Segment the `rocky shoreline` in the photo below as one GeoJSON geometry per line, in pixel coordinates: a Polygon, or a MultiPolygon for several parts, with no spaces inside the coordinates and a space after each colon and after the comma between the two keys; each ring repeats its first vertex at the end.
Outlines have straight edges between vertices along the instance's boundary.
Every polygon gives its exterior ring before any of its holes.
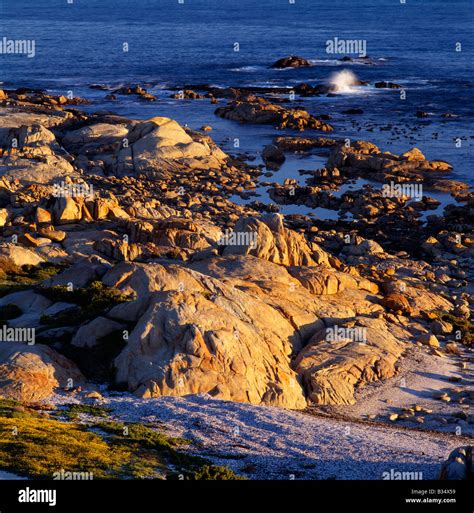
{"type": "MultiPolygon", "coordinates": [[[[223,119],[296,131],[294,135],[281,135],[261,150],[265,166],[250,165],[244,155],[228,155],[214,142],[207,124],[198,132],[162,116],[141,122],[109,112],[87,113],[79,108],[88,100],[51,95],[30,89],[0,91],[0,319],[4,337],[0,343],[0,396],[27,405],[48,404],[58,392],[75,398],[79,392],[100,387],[129,392],[141,399],[205,394],[219,400],[294,410],[344,412],[358,421],[386,423],[473,436],[473,307],[474,197],[467,184],[451,179],[452,166],[442,160],[429,160],[415,147],[398,156],[367,141],[349,141],[326,136],[332,129],[328,119],[285,104],[264,91],[207,89],[202,86],[184,89],[187,99],[227,100],[214,113],[223,119]],[[306,186],[288,178],[283,184],[268,180],[290,154],[317,152],[327,157],[325,168],[305,171],[306,186]],[[339,219],[327,220],[305,215],[279,215],[277,206],[290,204],[334,210],[339,219]],[[438,201],[423,194],[413,202],[404,185],[416,190],[449,192],[455,201],[440,214],[429,214],[438,201]],[[266,186],[275,205],[258,202],[255,190],[266,186]],[[370,184],[338,194],[340,188],[362,178],[370,184]],[[34,345],[15,339],[22,333],[34,336],[34,345]],[[437,378],[419,375],[430,367],[437,378]],[[231,200],[235,194],[248,201],[237,204],[231,200]],[[382,185],[390,185],[392,194],[385,194],[382,185]],[[387,406],[388,395],[397,399],[387,406]]],[[[144,101],[156,101],[144,88],[132,86],[111,92],[114,96],[135,95],[144,101]]]]}

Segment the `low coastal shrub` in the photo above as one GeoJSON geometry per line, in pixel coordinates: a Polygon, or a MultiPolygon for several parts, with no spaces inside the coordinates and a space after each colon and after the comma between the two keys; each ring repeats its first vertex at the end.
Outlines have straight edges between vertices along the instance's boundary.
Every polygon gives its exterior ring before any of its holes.
{"type": "Polygon", "coordinates": [[[470,346],[474,344],[474,324],[468,319],[462,317],[458,317],[452,314],[445,312],[436,312],[437,318],[441,320],[449,323],[453,325],[454,331],[459,331],[462,333],[462,337],[460,341],[463,345],[470,346]]]}
{"type": "MultiPolygon", "coordinates": [[[[133,454],[124,447],[113,447],[101,437],[94,433],[88,432],[84,427],[48,419],[38,418],[32,415],[26,415],[20,418],[16,417],[0,417],[0,435],[2,442],[0,446],[0,468],[12,472],[34,478],[52,478],[53,474],[64,469],[71,471],[85,471],[93,474],[95,479],[119,477],[126,471],[127,462],[133,462],[133,454]]],[[[154,462],[158,468],[162,462],[154,462]]]]}
{"type": "Polygon", "coordinates": [[[191,480],[245,480],[245,478],[236,474],[230,469],[228,467],[222,466],[205,465],[200,469],[193,474],[191,480]]]}
{"type": "Polygon", "coordinates": [[[28,407],[22,405],[18,402],[16,400],[0,397],[0,417],[9,418],[28,418],[32,416],[37,417],[41,417],[41,415],[34,410],[28,407]]]}
{"type": "Polygon", "coordinates": [[[112,307],[123,302],[129,301],[131,298],[123,294],[117,289],[105,286],[101,281],[94,281],[87,287],[70,290],[65,286],[56,286],[48,288],[41,288],[37,291],[54,302],[65,302],[77,305],[78,309],[72,309],[61,312],[54,316],[42,316],[41,323],[53,327],[78,325],[88,320],[96,318],[112,307]]]}
{"type": "Polygon", "coordinates": [[[1,277],[0,279],[0,298],[13,293],[23,291],[21,290],[26,290],[30,288],[29,286],[16,284],[17,283],[2,282],[1,277]]]}
{"type": "Polygon", "coordinates": [[[55,275],[64,270],[67,266],[63,264],[57,264],[49,262],[45,262],[36,266],[28,265],[23,265],[17,273],[8,275],[9,280],[19,284],[32,285],[39,283],[55,275]]]}
{"type": "Polygon", "coordinates": [[[71,420],[74,420],[78,418],[80,414],[84,414],[95,417],[107,417],[111,410],[112,409],[102,406],[98,405],[78,404],[68,404],[66,410],[58,413],[62,415],[71,420]]]}
{"type": "MultiPolygon", "coordinates": [[[[121,479],[126,478],[145,479],[149,478],[166,479],[177,473],[192,479],[239,479],[230,470],[223,467],[213,467],[204,459],[179,452],[179,449],[191,443],[181,438],[170,437],[147,425],[104,422],[88,425],[61,421],[53,418],[48,415],[25,407],[16,401],[0,398],[0,469],[32,478],[52,478],[54,474],[63,471],[77,473],[86,472],[95,479],[121,479]]],[[[100,416],[109,413],[107,409],[99,406],[79,405],[71,405],[68,409],[76,414],[85,413],[100,416]]]]}
{"type": "Polygon", "coordinates": [[[138,443],[145,447],[158,450],[173,451],[178,447],[190,444],[190,441],[182,438],[175,438],[169,437],[157,431],[151,427],[143,424],[132,423],[128,424],[116,422],[104,422],[94,425],[98,428],[113,436],[115,439],[125,443],[138,443]]]}
{"type": "Polygon", "coordinates": [[[0,259],[0,298],[11,293],[17,292],[28,289],[64,270],[66,266],[62,264],[57,264],[46,262],[40,264],[36,266],[26,265],[20,267],[0,259]]]}

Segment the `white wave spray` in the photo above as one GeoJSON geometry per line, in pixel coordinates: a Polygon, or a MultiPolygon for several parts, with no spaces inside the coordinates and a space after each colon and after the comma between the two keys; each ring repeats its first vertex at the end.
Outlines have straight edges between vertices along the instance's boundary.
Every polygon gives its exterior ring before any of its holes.
{"type": "Polygon", "coordinates": [[[333,88],[334,92],[343,93],[353,92],[352,86],[353,86],[358,84],[358,80],[355,74],[347,70],[343,70],[334,74],[330,78],[330,84],[333,88]]]}

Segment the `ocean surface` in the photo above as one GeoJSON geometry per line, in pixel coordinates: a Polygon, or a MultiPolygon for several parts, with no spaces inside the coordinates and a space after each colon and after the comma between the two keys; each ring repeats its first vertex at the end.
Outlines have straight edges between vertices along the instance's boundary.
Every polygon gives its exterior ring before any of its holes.
{"type": "MultiPolygon", "coordinates": [[[[295,98],[295,105],[301,105],[314,115],[330,114],[335,136],[369,140],[394,153],[403,152],[414,146],[419,147],[428,158],[445,160],[454,165],[453,177],[474,183],[473,161],[474,147],[474,1],[469,0],[390,0],[265,0],[138,0],[20,0],[0,0],[0,38],[35,40],[35,55],[32,59],[24,55],[0,55],[0,88],[24,86],[43,88],[62,94],[69,92],[93,100],[93,104],[83,108],[89,111],[110,110],[132,117],[143,119],[159,115],[172,117],[196,130],[205,123],[213,126],[212,137],[228,151],[234,151],[230,141],[240,139],[240,151],[256,155],[278,132],[270,126],[241,125],[217,118],[209,100],[172,100],[171,89],[193,84],[211,84],[223,86],[292,86],[304,82],[315,84],[328,82],[334,74],[347,69],[371,85],[364,87],[348,87],[346,91],[334,97],[295,98]],[[364,41],[373,65],[341,62],[340,58],[350,54],[327,54],[326,41],[336,38],[364,41]],[[158,102],[148,103],[133,97],[121,96],[118,102],[105,101],[106,92],[89,89],[93,82],[113,86],[141,84],[158,97],[158,102]],[[312,60],[314,67],[279,70],[269,68],[276,59],[293,54],[312,60]],[[403,85],[407,99],[400,100],[400,90],[375,89],[373,84],[381,79],[403,85]],[[363,114],[344,114],[345,109],[363,109],[363,114]],[[427,111],[428,117],[416,118],[417,110],[427,111]],[[455,117],[442,117],[451,112],[455,117]]],[[[274,175],[275,180],[298,176],[298,169],[313,169],[324,164],[324,158],[301,159],[295,156],[289,158],[281,170],[274,175]]]]}

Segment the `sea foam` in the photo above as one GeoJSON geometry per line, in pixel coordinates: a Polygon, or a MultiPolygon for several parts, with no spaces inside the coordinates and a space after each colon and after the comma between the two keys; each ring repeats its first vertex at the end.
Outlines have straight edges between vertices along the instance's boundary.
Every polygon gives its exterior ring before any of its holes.
{"type": "Polygon", "coordinates": [[[344,93],[355,92],[353,86],[357,85],[358,81],[356,75],[350,71],[346,70],[341,71],[333,74],[330,78],[330,84],[334,87],[334,91],[340,93],[344,93]]]}

